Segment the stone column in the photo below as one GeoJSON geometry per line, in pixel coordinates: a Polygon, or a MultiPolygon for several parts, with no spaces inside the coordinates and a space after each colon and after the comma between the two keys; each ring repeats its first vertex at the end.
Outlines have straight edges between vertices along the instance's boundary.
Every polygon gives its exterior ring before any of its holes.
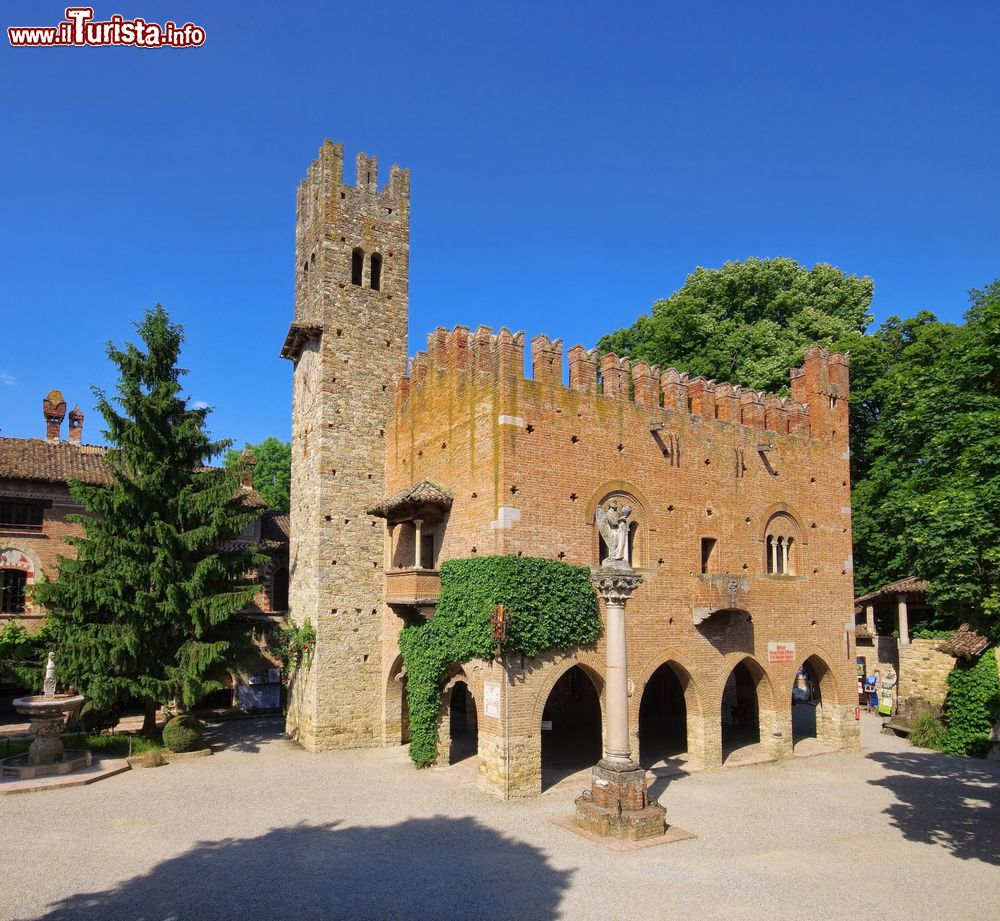
{"type": "Polygon", "coordinates": [[[789,574],[789,555],[788,538],[779,538],[779,541],[782,558],[782,565],[781,572],[784,574],[789,574]]]}
{"type": "Polygon", "coordinates": [[[583,793],[576,801],[576,822],[581,828],[604,837],[635,840],[661,835],[666,831],[665,810],[659,804],[648,802],[645,772],[632,758],[628,720],[628,688],[625,610],[627,600],[642,580],[626,562],[603,566],[594,572],[593,578],[598,591],[605,603],[606,615],[605,633],[607,670],[605,692],[607,722],[605,755],[593,769],[591,789],[583,793]]]}
{"type": "Polygon", "coordinates": [[[607,748],[603,762],[627,770],[636,770],[639,766],[632,760],[628,727],[628,685],[625,616],[625,605],[632,592],[642,582],[642,577],[630,571],[601,569],[595,574],[594,579],[599,593],[606,603],[606,654],[607,670],[605,691],[607,719],[606,736],[607,748]]]}
{"type": "Polygon", "coordinates": [[[910,645],[908,621],[908,614],[906,596],[900,593],[897,598],[898,629],[900,645],[910,645]]]}
{"type": "Polygon", "coordinates": [[[416,518],[413,520],[414,526],[414,539],[415,543],[414,564],[417,569],[422,568],[422,519],[416,518]]]}
{"type": "Polygon", "coordinates": [[[867,604],[865,608],[866,622],[870,636],[874,639],[876,635],[876,630],[874,608],[874,604],[867,604]]]}

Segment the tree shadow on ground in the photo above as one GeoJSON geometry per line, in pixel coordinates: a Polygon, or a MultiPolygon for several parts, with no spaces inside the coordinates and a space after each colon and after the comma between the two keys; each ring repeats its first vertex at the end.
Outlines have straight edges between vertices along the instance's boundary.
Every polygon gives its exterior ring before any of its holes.
{"type": "Polygon", "coordinates": [[[205,744],[215,749],[225,749],[249,753],[255,753],[261,750],[262,745],[284,738],[285,723],[284,716],[253,717],[207,722],[205,728],[205,744]]]}
{"type": "Polygon", "coordinates": [[[507,838],[469,817],[457,819],[439,816],[377,827],[347,827],[337,822],[318,825],[299,824],[273,830],[255,838],[198,842],[190,851],[159,863],[148,872],[102,892],[75,894],[53,905],[41,918],[56,921],[96,919],[131,919],[135,921],[181,921],[185,919],[289,918],[308,919],[453,919],[477,917],[496,919],[554,919],[573,872],[554,869],[538,848],[507,838]]]}
{"type": "Polygon", "coordinates": [[[887,807],[884,812],[907,839],[942,846],[960,859],[976,859],[1000,865],[1000,822],[996,819],[1000,809],[1000,763],[916,750],[909,752],[875,752],[867,756],[895,773],[868,782],[885,787],[900,801],[887,807]]]}

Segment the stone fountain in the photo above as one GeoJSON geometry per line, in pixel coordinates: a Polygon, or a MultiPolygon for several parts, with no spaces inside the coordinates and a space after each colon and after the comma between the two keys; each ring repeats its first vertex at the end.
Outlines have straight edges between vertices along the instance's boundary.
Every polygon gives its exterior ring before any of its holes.
{"type": "Polygon", "coordinates": [[[66,774],[91,765],[92,756],[89,751],[64,750],[61,734],[66,714],[79,709],[85,701],[83,695],[56,694],[55,665],[54,653],[49,651],[42,694],[15,699],[12,704],[18,712],[31,718],[29,731],[35,736],[27,753],[7,758],[2,761],[2,775],[12,775],[24,779],[66,774]]]}

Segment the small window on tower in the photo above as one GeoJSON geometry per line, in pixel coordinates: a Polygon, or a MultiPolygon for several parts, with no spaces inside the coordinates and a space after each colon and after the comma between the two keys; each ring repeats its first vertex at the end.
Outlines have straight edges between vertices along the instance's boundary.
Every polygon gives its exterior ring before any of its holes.
{"type": "Polygon", "coordinates": [[[363,272],[364,254],[362,248],[354,248],[352,252],[351,277],[351,283],[359,287],[362,283],[363,272]]]}
{"type": "Polygon", "coordinates": [[[382,263],[382,259],[381,255],[374,252],[371,256],[370,286],[372,290],[380,290],[382,263]]]}
{"type": "Polygon", "coordinates": [[[701,571],[704,575],[715,571],[715,562],[717,539],[713,538],[701,538],[701,571]]]}

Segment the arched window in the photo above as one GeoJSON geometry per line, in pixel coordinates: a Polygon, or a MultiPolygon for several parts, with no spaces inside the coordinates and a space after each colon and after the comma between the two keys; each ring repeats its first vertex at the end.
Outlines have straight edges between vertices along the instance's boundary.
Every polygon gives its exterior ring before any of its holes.
{"type": "Polygon", "coordinates": [[[288,610],[288,600],[289,578],[288,570],[283,567],[276,569],[272,577],[271,606],[272,611],[279,612],[288,610]]]}
{"type": "Polygon", "coordinates": [[[765,568],[768,575],[796,575],[800,568],[798,558],[798,525],[789,514],[780,513],[771,517],[768,522],[765,534],[765,568]]]}
{"type": "Polygon", "coordinates": [[[361,248],[355,247],[352,251],[351,276],[351,284],[361,287],[363,278],[364,252],[361,248]]]}
{"type": "Polygon", "coordinates": [[[27,581],[27,574],[21,569],[0,569],[0,614],[23,614],[25,610],[25,589],[27,581]]]}
{"type": "MultiPolygon", "coordinates": [[[[616,491],[605,495],[598,504],[602,508],[607,509],[610,503],[614,503],[619,510],[629,507],[629,512],[626,535],[627,540],[626,549],[628,564],[639,569],[645,564],[646,521],[643,507],[632,493],[616,491]]],[[[600,528],[594,527],[597,540],[597,566],[609,556],[609,548],[600,533],[600,528]]]]}
{"type": "Polygon", "coordinates": [[[370,275],[370,286],[372,290],[380,290],[382,266],[382,259],[381,255],[377,253],[371,254],[370,275]]]}

